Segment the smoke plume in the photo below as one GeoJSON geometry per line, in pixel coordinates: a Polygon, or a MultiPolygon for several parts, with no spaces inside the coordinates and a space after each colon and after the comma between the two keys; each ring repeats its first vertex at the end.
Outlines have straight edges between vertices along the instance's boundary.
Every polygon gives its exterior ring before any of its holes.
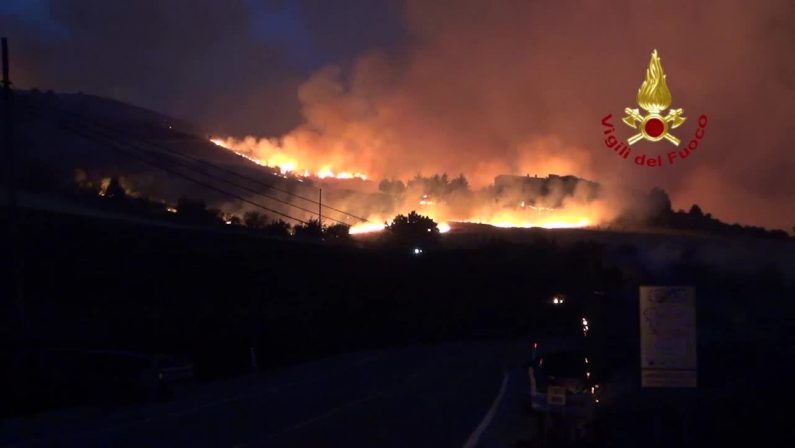
{"type": "MultiPolygon", "coordinates": [[[[289,131],[263,131],[248,147],[251,154],[264,160],[279,151],[316,171],[327,165],[337,171],[366,173],[371,179],[392,178],[408,179],[417,174],[464,173],[475,189],[489,185],[497,174],[570,174],[600,182],[606,189],[609,208],[638,192],[658,186],[670,192],[675,208],[687,208],[695,202],[721,220],[789,229],[795,222],[794,194],[795,136],[791,115],[795,101],[795,61],[790,56],[795,38],[795,5],[785,0],[752,2],[738,0],[676,1],[526,1],[510,0],[491,2],[471,0],[386,2],[381,10],[400,23],[403,29],[386,37],[373,32],[372,20],[330,21],[344,24],[332,29],[321,25],[328,14],[354,16],[362,1],[353,6],[300,0],[293,19],[304,26],[290,48],[252,44],[258,33],[246,32],[253,2],[236,2],[226,8],[189,8],[190,13],[177,18],[153,8],[154,15],[171,17],[170,45],[159,46],[147,39],[149,52],[129,51],[141,65],[170,62],[172,69],[159,85],[166,110],[170,101],[186,114],[195,109],[204,123],[220,134],[244,136],[233,123],[278,123],[289,131]],[[692,137],[699,114],[707,114],[710,124],[698,152],[672,166],[648,169],[618,157],[603,145],[600,119],[610,112],[618,120],[625,107],[636,107],[636,95],[653,49],[658,49],[672,96],[671,107],[683,108],[688,121],[675,132],[685,142],[692,137]],[[340,35],[356,45],[358,55],[323,61],[324,66],[307,77],[289,68],[296,57],[321,51],[323,41],[340,42],[340,35]],[[205,72],[215,66],[225,74],[208,81],[205,72]],[[285,117],[300,116],[295,126],[284,126],[285,117]],[[209,20],[208,14],[221,14],[225,21],[209,20]],[[230,61],[235,54],[251,55],[230,61]]],[[[62,7],[54,8],[59,23],[71,24],[72,38],[99,60],[117,60],[122,56],[107,49],[94,31],[114,36],[113,42],[129,40],[112,28],[114,17],[93,17],[91,23],[106,19],[106,26],[76,28],[81,18],[62,7]]],[[[106,90],[130,99],[133,83],[152,83],[157,77],[137,76],[131,80],[119,66],[104,66],[83,89],[90,90],[123,78],[125,85],[106,90]]],[[[59,83],[45,74],[64,70],[70,87],[81,80],[52,46],[47,55],[61,66],[26,61],[29,78],[59,83]]],[[[664,153],[666,143],[640,142],[646,152],[664,153]]],[[[136,8],[125,8],[125,14],[136,17],[136,8]]]]}
{"type": "MultiPolygon", "coordinates": [[[[787,205],[795,190],[789,174],[795,166],[792,126],[788,111],[795,105],[792,79],[795,74],[792,59],[784,56],[795,41],[792,4],[784,1],[758,4],[736,1],[686,3],[620,2],[609,7],[600,2],[434,2],[408,1],[404,11],[410,45],[405,55],[396,56],[376,51],[362,55],[347,71],[333,64],[313,74],[298,90],[305,122],[280,138],[276,148],[308,160],[321,160],[377,178],[408,178],[418,173],[464,173],[476,187],[487,185],[499,174],[572,174],[602,182],[620,203],[623,195],[660,185],[671,193],[675,207],[686,208],[696,202],[723,220],[789,228],[795,221],[795,208],[787,205]],[[708,114],[711,124],[698,152],[673,166],[647,168],[619,158],[603,146],[599,121],[607,112],[619,116],[625,107],[633,107],[651,50],[659,49],[673,98],[672,107],[683,107],[690,122],[676,130],[685,142],[691,138],[699,114],[708,114]]],[[[270,140],[260,157],[275,149],[270,140]]],[[[646,145],[646,152],[664,150],[646,145]]]]}

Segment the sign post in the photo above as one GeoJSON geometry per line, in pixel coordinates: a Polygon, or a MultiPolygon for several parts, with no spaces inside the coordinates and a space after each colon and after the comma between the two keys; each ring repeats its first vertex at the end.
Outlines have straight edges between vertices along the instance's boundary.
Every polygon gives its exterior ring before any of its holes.
{"type": "Polygon", "coordinates": [[[640,286],[641,385],[645,388],[695,388],[697,383],[695,296],[693,287],[673,286],[640,286]]]}

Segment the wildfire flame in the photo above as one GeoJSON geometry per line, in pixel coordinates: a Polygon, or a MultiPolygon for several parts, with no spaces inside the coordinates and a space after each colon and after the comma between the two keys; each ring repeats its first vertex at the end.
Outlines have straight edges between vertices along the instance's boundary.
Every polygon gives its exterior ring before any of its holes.
{"type": "Polygon", "coordinates": [[[507,221],[485,222],[496,227],[509,228],[527,228],[538,227],[551,229],[578,228],[588,227],[591,223],[590,218],[579,216],[563,216],[559,217],[552,217],[535,221],[507,221]]]}
{"type": "Polygon", "coordinates": [[[383,231],[386,227],[385,224],[381,224],[369,222],[363,222],[365,223],[354,224],[349,230],[350,235],[357,235],[383,231]]]}
{"type": "MultiPolygon", "coordinates": [[[[519,221],[505,220],[501,221],[481,220],[474,219],[470,220],[457,221],[455,222],[467,223],[486,224],[502,228],[530,228],[537,227],[551,229],[564,229],[583,228],[588,227],[592,224],[589,218],[581,216],[564,216],[566,217],[553,218],[536,221],[519,221]]],[[[351,235],[358,235],[385,231],[386,225],[368,222],[353,225],[349,231],[351,235]]],[[[446,222],[441,222],[438,226],[440,233],[448,233],[451,229],[450,224],[446,222]]]]}
{"type": "MultiPolygon", "coordinates": [[[[594,225],[594,221],[583,211],[573,210],[575,211],[557,210],[541,213],[532,213],[520,210],[504,211],[494,214],[483,212],[482,216],[473,216],[451,220],[452,222],[482,224],[503,228],[530,228],[537,227],[551,229],[561,229],[584,228],[594,225]]],[[[372,222],[361,223],[353,225],[349,230],[352,235],[380,232],[386,228],[386,224],[377,224],[387,220],[371,219],[372,222]]],[[[444,215],[431,210],[422,210],[421,214],[426,215],[439,222],[438,226],[440,233],[445,233],[451,230],[450,222],[438,217],[444,215]]]]}
{"type": "MultiPolygon", "coordinates": [[[[386,229],[386,224],[380,224],[372,222],[366,222],[353,225],[349,230],[350,235],[356,235],[380,232],[386,229]]],[[[448,233],[451,229],[450,225],[446,222],[437,223],[437,227],[440,233],[448,233]]]]}
{"type": "MultiPolygon", "coordinates": [[[[419,195],[407,194],[394,209],[393,214],[408,214],[413,209],[437,222],[440,233],[450,232],[449,222],[455,222],[485,224],[506,228],[580,228],[594,225],[599,222],[599,209],[586,206],[566,206],[559,208],[530,204],[523,201],[517,202],[516,208],[507,208],[500,204],[490,204],[489,201],[472,202],[470,207],[463,211],[426,194],[419,195]]],[[[352,170],[336,170],[326,163],[319,164],[308,156],[300,161],[289,154],[294,153],[308,155],[300,151],[283,151],[280,145],[261,140],[256,141],[257,151],[250,150],[251,142],[213,138],[211,142],[259,165],[277,168],[285,178],[288,174],[306,177],[345,179],[369,179],[364,173],[352,170]]],[[[350,234],[355,235],[383,231],[386,227],[385,223],[391,220],[394,215],[367,215],[367,221],[353,225],[350,229],[350,234]]]]}
{"type": "Polygon", "coordinates": [[[368,176],[364,173],[353,170],[348,170],[336,171],[327,165],[321,167],[313,171],[299,163],[297,159],[281,152],[274,151],[270,153],[263,159],[251,156],[245,151],[244,144],[233,139],[229,139],[211,138],[210,141],[216,145],[224,148],[259,165],[278,169],[283,174],[293,174],[308,177],[346,179],[358,179],[367,180],[368,176]]]}
{"type": "Polygon", "coordinates": [[[657,113],[668,108],[672,102],[671,94],[666,83],[666,78],[656,48],[652,53],[650,62],[646,72],[646,77],[638,91],[637,100],[640,107],[651,113],[657,113]]]}

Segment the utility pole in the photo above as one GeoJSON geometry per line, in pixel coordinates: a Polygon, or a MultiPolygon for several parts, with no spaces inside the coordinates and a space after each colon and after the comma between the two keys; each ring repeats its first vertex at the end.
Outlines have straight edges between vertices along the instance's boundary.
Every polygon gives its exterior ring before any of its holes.
{"type": "Polygon", "coordinates": [[[12,120],[10,78],[9,73],[10,71],[7,38],[2,37],[2,75],[3,97],[3,141],[6,171],[6,179],[5,186],[7,194],[8,205],[11,216],[13,217],[16,211],[16,200],[14,164],[14,156],[12,136],[12,120]]]}
{"type": "Polygon", "coordinates": [[[319,191],[318,212],[318,222],[322,232],[322,188],[320,188],[319,191]]]}
{"type": "Polygon", "coordinates": [[[7,197],[8,239],[12,281],[16,301],[17,315],[20,326],[24,334],[26,324],[26,315],[24,303],[24,295],[22,274],[23,270],[19,244],[20,234],[17,221],[17,209],[15,159],[13,144],[13,115],[9,57],[7,38],[2,37],[1,41],[2,51],[2,78],[3,100],[2,115],[3,119],[2,154],[5,167],[5,186],[7,197]]]}

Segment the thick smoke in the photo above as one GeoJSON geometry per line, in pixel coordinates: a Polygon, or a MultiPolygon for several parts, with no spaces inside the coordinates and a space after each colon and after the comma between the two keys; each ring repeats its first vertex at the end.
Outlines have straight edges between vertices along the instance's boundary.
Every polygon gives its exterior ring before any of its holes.
{"type": "MultiPolygon", "coordinates": [[[[252,45],[233,29],[248,28],[240,17],[252,13],[245,1],[220,9],[208,7],[223,19],[192,27],[202,8],[183,6],[191,14],[175,17],[155,8],[152,15],[168,17],[171,31],[162,42],[180,42],[179,51],[145,39],[141,48],[129,26],[114,32],[114,17],[90,19],[114,43],[131,41],[133,47],[110,52],[88,26],[73,33],[83,52],[106,62],[105,72],[94,73],[97,84],[126,74],[125,68],[147,63],[159,50],[163,55],[192,54],[160,80],[163,101],[181,104],[180,111],[195,110],[204,119],[214,107],[225,111],[216,118],[216,132],[236,134],[234,122],[282,122],[300,104],[303,123],[286,132],[265,132],[271,147],[299,152],[301,157],[331,161],[342,169],[367,173],[371,178],[409,178],[418,173],[465,173],[475,189],[490,184],[497,174],[570,174],[601,182],[606,188],[610,208],[638,192],[658,185],[670,192],[675,208],[687,208],[694,202],[724,221],[788,228],[795,224],[793,168],[795,132],[790,115],[795,105],[795,63],[790,56],[795,38],[795,5],[786,0],[751,2],[737,0],[675,1],[510,1],[489,2],[477,0],[435,1],[411,0],[388,10],[402,21],[405,33],[387,44],[383,39],[349,63],[347,57],[314,73],[294,91],[297,77],[286,68],[292,55],[307,55],[301,48],[287,53],[252,45]],[[623,108],[633,106],[652,48],[660,52],[674,106],[684,108],[688,121],[675,132],[684,141],[691,139],[699,113],[709,115],[709,126],[698,152],[673,166],[646,169],[619,158],[602,144],[601,118],[611,112],[618,127],[623,108]],[[133,54],[131,64],[113,64],[106,61],[120,61],[133,54]],[[201,73],[215,69],[220,76],[209,79],[201,73]],[[255,56],[228,59],[230,54],[255,56]]],[[[360,30],[365,41],[373,34],[367,20],[346,22],[352,42],[360,30]]],[[[339,31],[305,26],[305,32],[316,42],[340,37],[339,31]]],[[[667,143],[640,143],[646,153],[665,153],[667,143]]],[[[297,20],[319,26],[318,16],[305,7],[297,20]]],[[[54,8],[58,17],[85,24],[65,7],[54,8]]],[[[62,61],[78,55],[52,52],[46,56],[62,61]]],[[[79,75],[69,71],[68,86],[79,86],[79,75]]],[[[152,83],[157,78],[136,76],[138,82],[152,83]]],[[[298,2],[318,7],[331,2],[298,2]]],[[[336,10],[357,11],[337,3],[336,10]]],[[[40,70],[32,79],[46,79],[40,70]]]]}
{"type": "MultiPolygon", "coordinates": [[[[464,173],[476,187],[490,183],[497,174],[572,174],[605,183],[616,205],[633,192],[660,186],[671,192],[675,207],[685,208],[696,202],[723,220],[788,228],[795,222],[795,209],[788,204],[795,190],[790,174],[795,166],[793,127],[788,115],[795,104],[793,60],[787,56],[795,39],[794,5],[786,1],[757,3],[725,1],[667,3],[626,1],[608,6],[601,2],[408,2],[405,9],[410,45],[407,55],[393,58],[378,52],[365,53],[348,72],[332,65],[314,74],[299,90],[305,122],[281,139],[285,148],[314,154],[376,177],[407,178],[417,173],[464,173]],[[691,139],[699,113],[710,116],[706,137],[697,153],[673,166],[646,169],[616,156],[602,145],[600,119],[609,112],[617,123],[625,106],[633,106],[652,49],[659,49],[675,107],[683,107],[689,121],[675,132],[685,141],[691,139]]],[[[669,149],[641,142],[644,152],[663,153],[669,149]]]]}
{"type": "MultiPolygon", "coordinates": [[[[627,191],[661,186],[670,192],[676,206],[684,208],[695,202],[724,220],[789,228],[795,221],[795,209],[787,204],[795,191],[790,173],[795,166],[793,127],[788,116],[795,103],[793,61],[787,55],[795,38],[792,3],[781,1],[758,4],[736,1],[685,3],[628,1],[606,5],[601,2],[435,2],[409,1],[404,10],[411,44],[407,57],[391,58],[378,52],[363,55],[347,73],[334,65],[317,72],[298,90],[306,122],[282,138],[286,146],[294,146],[378,177],[406,178],[420,172],[465,173],[477,187],[490,183],[497,174],[574,174],[607,184],[619,203],[627,191]],[[617,157],[601,143],[600,118],[611,112],[617,122],[624,108],[633,104],[653,48],[659,49],[675,107],[683,107],[690,121],[676,131],[685,142],[691,139],[699,113],[711,118],[699,152],[673,166],[647,169],[617,157]]],[[[646,153],[665,152],[649,143],[639,143],[646,153]]]]}

